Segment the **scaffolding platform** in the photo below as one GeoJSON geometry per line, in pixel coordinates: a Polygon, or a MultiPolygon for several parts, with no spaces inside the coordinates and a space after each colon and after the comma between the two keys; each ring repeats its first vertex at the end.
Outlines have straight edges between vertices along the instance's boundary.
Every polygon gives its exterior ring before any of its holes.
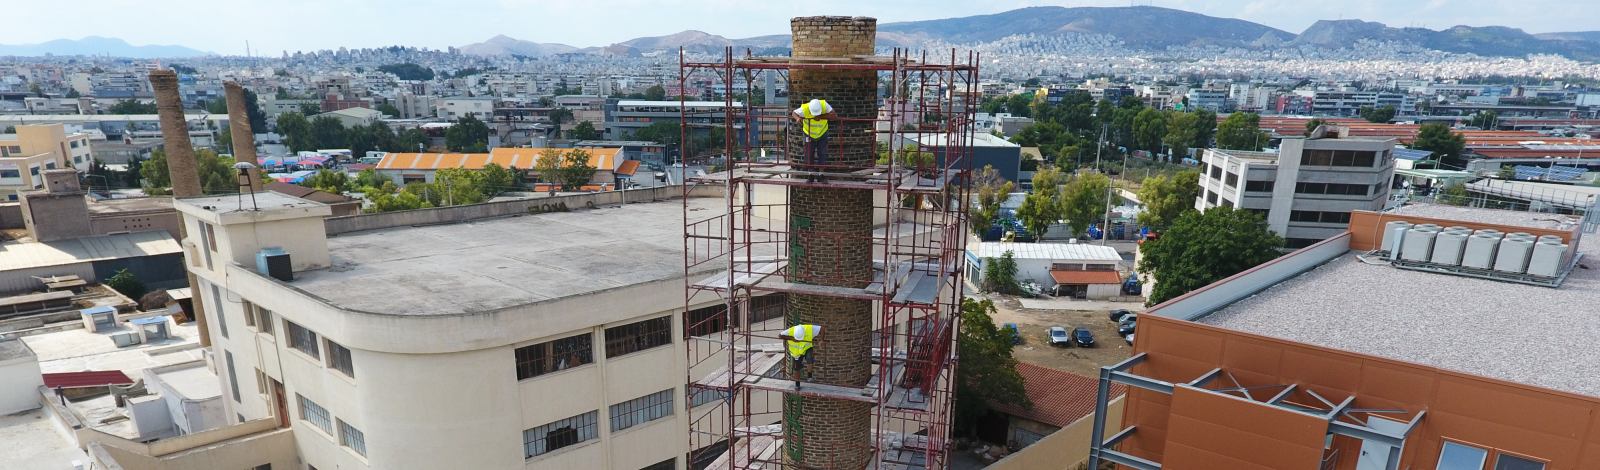
{"type": "MultiPolygon", "coordinates": [[[[850,387],[801,381],[797,386],[794,380],[786,376],[782,367],[783,357],[780,353],[777,360],[769,363],[766,359],[751,359],[744,362],[754,366],[743,373],[735,372],[730,374],[738,378],[738,384],[752,389],[870,403],[894,409],[912,411],[928,411],[929,398],[922,389],[899,386],[900,379],[904,377],[906,366],[903,360],[888,361],[889,382],[892,386],[880,387],[879,381],[884,378],[884,361],[879,360],[873,376],[864,387],[850,387]]],[[[727,377],[728,371],[719,371],[712,376],[727,377]]],[[[874,357],[880,359],[882,348],[877,348],[874,357]]],[[[757,353],[754,357],[773,353],[757,353]]]]}
{"type": "MultiPolygon", "coordinates": [[[[778,468],[778,451],[782,449],[782,423],[737,429],[734,433],[736,445],[719,456],[707,469],[728,469],[727,462],[732,459],[741,462],[748,466],[739,468],[778,468]]],[[[886,470],[924,470],[928,468],[926,456],[930,449],[944,450],[933,447],[934,443],[925,435],[908,435],[897,432],[885,432],[880,430],[873,433],[881,449],[874,462],[869,463],[864,469],[886,470]]]]}

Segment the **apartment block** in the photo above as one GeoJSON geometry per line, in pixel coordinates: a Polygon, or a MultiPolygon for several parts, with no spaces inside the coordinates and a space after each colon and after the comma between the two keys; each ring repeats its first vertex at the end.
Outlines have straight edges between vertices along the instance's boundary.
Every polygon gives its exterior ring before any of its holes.
{"type": "Polygon", "coordinates": [[[45,182],[41,172],[61,168],[75,168],[80,174],[86,172],[93,159],[88,135],[83,133],[66,133],[63,124],[44,124],[40,125],[17,125],[15,134],[7,135],[0,134],[0,195],[11,201],[18,200],[20,192],[41,189],[45,182]]]}
{"type": "MultiPolygon", "coordinates": [[[[622,100],[613,105],[608,105],[605,120],[605,132],[607,138],[621,140],[630,139],[638,130],[658,122],[676,123],[682,120],[694,127],[705,129],[722,126],[726,118],[725,109],[726,103],[719,101],[691,101],[685,102],[671,101],[622,100]]],[[[734,108],[742,108],[743,104],[739,102],[733,102],[734,108]]]]}
{"type": "Polygon", "coordinates": [[[1202,211],[1215,207],[1231,207],[1259,212],[1272,231],[1285,238],[1289,248],[1300,248],[1341,233],[1349,220],[1349,212],[1356,210],[1380,210],[1387,202],[1394,169],[1394,139],[1353,138],[1347,135],[1349,129],[1336,126],[1321,126],[1306,138],[1287,137],[1283,140],[1277,153],[1216,149],[1207,149],[1202,156],[1201,191],[1194,206],[1202,211]]]}

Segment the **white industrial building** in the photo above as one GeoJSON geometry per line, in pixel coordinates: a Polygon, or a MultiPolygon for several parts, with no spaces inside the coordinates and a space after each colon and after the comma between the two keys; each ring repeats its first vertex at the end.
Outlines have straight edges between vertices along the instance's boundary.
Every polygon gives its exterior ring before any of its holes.
{"type": "Polygon", "coordinates": [[[985,265],[1009,252],[1017,264],[1017,282],[1034,282],[1047,291],[1080,298],[1105,299],[1119,295],[1122,274],[1117,270],[1122,259],[1114,247],[1087,243],[1026,243],[1004,242],[975,242],[968,244],[967,259],[967,276],[973,283],[981,285],[985,265]]]}

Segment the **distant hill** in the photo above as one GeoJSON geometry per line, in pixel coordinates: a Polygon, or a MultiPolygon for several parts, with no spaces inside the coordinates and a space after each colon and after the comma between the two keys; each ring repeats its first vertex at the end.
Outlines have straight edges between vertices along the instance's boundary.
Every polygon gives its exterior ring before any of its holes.
{"type": "Polygon", "coordinates": [[[1553,40],[1582,41],[1596,42],[1600,44],[1600,31],[1585,31],[1583,32],[1565,32],[1545,33],[1533,34],[1540,39],[1553,40]]]}
{"type": "MultiPolygon", "coordinates": [[[[1469,53],[1487,56],[1524,56],[1530,54],[1557,54],[1581,60],[1600,60],[1600,43],[1566,37],[1543,37],[1527,33],[1519,29],[1500,26],[1457,26],[1439,31],[1423,28],[1392,28],[1381,23],[1356,20],[1322,20],[1315,23],[1295,39],[1294,43],[1333,47],[1348,45],[1362,39],[1406,43],[1448,52],[1469,53]]],[[[1554,33],[1571,35],[1580,38],[1597,33],[1554,33]]]]}
{"type": "Polygon", "coordinates": [[[133,58],[184,58],[213,55],[213,53],[176,45],[148,45],[134,46],[121,39],[95,36],[89,36],[78,40],[66,39],[59,39],[36,44],[5,45],[0,43],[0,56],[35,56],[54,55],[61,56],[88,55],[133,58]]]}
{"type": "Polygon", "coordinates": [[[517,55],[533,57],[540,57],[577,51],[577,47],[564,44],[552,43],[541,43],[516,39],[503,35],[497,35],[485,41],[460,47],[462,53],[472,55],[496,56],[507,55],[517,55]]]}
{"type": "Polygon", "coordinates": [[[1018,34],[1045,34],[1078,33],[1111,35],[1132,47],[1147,48],[1188,45],[1244,45],[1260,40],[1264,37],[1286,40],[1293,38],[1293,34],[1244,20],[1213,17],[1181,10],[1147,6],[1127,7],[1074,7],[1043,6],[1024,8],[995,14],[936,20],[879,24],[879,36],[888,36],[895,42],[904,43],[932,39],[955,43],[975,43],[991,41],[1018,34]]]}

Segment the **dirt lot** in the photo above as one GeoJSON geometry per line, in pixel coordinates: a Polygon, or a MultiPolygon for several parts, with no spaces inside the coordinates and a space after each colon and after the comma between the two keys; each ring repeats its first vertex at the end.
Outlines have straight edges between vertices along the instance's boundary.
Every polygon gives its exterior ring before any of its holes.
{"type": "Polygon", "coordinates": [[[1008,297],[995,297],[998,312],[994,317],[996,324],[1017,323],[1024,340],[1014,350],[1014,356],[1020,361],[1071,372],[1088,377],[1098,377],[1100,367],[1117,363],[1131,355],[1132,348],[1116,333],[1116,324],[1109,320],[1106,307],[1119,307],[1136,311],[1141,305],[1137,303],[1115,304],[1108,305],[1104,302],[1084,303],[1081,309],[1025,309],[1017,299],[1008,297]],[[1075,327],[1088,327],[1096,339],[1096,345],[1091,348],[1067,347],[1053,347],[1048,344],[1048,328],[1052,326],[1061,326],[1070,330],[1075,327]]]}

